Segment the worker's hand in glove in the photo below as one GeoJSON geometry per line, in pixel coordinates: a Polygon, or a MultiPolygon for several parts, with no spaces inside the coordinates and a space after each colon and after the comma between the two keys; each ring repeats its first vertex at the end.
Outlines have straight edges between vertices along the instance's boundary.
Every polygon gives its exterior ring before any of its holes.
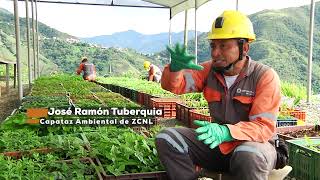
{"type": "Polygon", "coordinates": [[[183,69],[187,69],[202,70],[203,68],[202,66],[194,64],[192,60],[196,58],[192,55],[189,55],[186,51],[186,47],[182,45],[180,48],[180,45],[177,43],[175,47],[175,49],[173,49],[168,46],[167,45],[167,50],[169,51],[171,58],[170,70],[173,72],[175,72],[179,71],[183,69]]]}
{"type": "Polygon", "coordinates": [[[196,133],[198,134],[197,139],[204,142],[205,144],[209,145],[211,149],[213,149],[220,144],[224,142],[230,141],[234,140],[231,135],[229,129],[226,125],[220,125],[216,123],[211,123],[206,121],[196,120],[192,122],[197,126],[201,126],[200,127],[196,129],[196,133]]]}

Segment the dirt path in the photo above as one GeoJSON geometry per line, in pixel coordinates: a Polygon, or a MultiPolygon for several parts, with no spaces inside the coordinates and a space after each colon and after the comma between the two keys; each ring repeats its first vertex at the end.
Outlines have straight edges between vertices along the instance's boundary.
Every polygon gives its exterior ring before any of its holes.
{"type": "MultiPolygon", "coordinates": [[[[2,92],[0,99],[0,122],[7,118],[6,117],[10,115],[15,108],[19,107],[20,103],[18,99],[18,91],[17,87],[16,89],[11,88],[9,94],[5,92],[2,92]]],[[[24,89],[24,95],[28,94],[29,92],[29,90],[27,86],[25,86],[24,89]]]]}

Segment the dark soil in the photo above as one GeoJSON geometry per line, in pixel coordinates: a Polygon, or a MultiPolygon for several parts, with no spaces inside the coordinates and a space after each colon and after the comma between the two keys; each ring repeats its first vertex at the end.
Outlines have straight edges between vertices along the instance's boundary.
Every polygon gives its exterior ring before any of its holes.
{"type": "MultiPolygon", "coordinates": [[[[12,112],[15,108],[18,108],[20,104],[18,96],[18,89],[16,88],[11,88],[9,92],[10,93],[4,92],[1,93],[0,102],[0,122],[1,122],[7,118],[12,112]]],[[[29,93],[29,89],[26,85],[24,88],[24,95],[28,94],[29,93]]]]}
{"type": "Polygon", "coordinates": [[[295,138],[303,138],[304,136],[313,137],[320,137],[320,131],[317,125],[315,128],[306,129],[298,131],[290,132],[281,133],[281,134],[289,136],[295,138]]]}

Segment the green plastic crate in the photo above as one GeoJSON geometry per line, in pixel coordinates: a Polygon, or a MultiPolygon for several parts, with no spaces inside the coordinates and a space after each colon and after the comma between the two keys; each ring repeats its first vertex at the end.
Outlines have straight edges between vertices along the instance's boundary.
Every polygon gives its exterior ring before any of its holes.
{"type": "MultiPolygon", "coordinates": [[[[302,138],[302,139],[287,140],[289,147],[289,163],[293,168],[293,170],[290,176],[292,176],[300,180],[320,180],[320,152],[311,149],[305,146],[309,144],[307,143],[306,139],[302,138]]],[[[312,142],[312,144],[320,144],[320,138],[310,138],[312,142]]]]}

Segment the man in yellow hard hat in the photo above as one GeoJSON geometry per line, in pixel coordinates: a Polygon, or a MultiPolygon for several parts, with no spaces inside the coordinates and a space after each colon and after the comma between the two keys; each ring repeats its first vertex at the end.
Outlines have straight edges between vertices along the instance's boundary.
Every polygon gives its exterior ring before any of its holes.
{"type": "Polygon", "coordinates": [[[249,43],[256,39],[250,19],[238,11],[225,11],[213,21],[212,29],[208,36],[210,43],[212,59],[198,65],[193,63],[194,56],[188,55],[185,48],[176,45],[175,49],[167,48],[171,55],[172,62],[164,68],[161,84],[163,88],[177,94],[193,92],[203,92],[205,99],[207,100],[213,122],[198,120],[191,122],[198,126],[196,130],[189,128],[166,128],[156,136],[156,144],[160,160],[164,166],[170,179],[176,179],[187,180],[196,179],[198,175],[195,170],[195,165],[211,170],[230,173],[236,180],[266,180],[271,169],[284,167],[288,158],[286,148],[282,146],[283,154],[282,159],[277,161],[277,152],[275,146],[276,123],[280,100],[280,82],[277,73],[271,68],[251,59],[249,55],[249,43]]]}
{"type": "Polygon", "coordinates": [[[93,63],[89,63],[88,59],[87,57],[83,57],[79,66],[76,72],[78,74],[76,75],[80,75],[82,71],[83,73],[83,79],[89,81],[95,82],[96,80],[96,69],[93,63]]]}
{"type": "Polygon", "coordinates": [[[148,81],[160,82],[162,74],[162,73],[159,67],[153,64],[152,64],[148,61],[144,61],[144,69],[148,71],[148,78],[147,76],[148,81]]]}

